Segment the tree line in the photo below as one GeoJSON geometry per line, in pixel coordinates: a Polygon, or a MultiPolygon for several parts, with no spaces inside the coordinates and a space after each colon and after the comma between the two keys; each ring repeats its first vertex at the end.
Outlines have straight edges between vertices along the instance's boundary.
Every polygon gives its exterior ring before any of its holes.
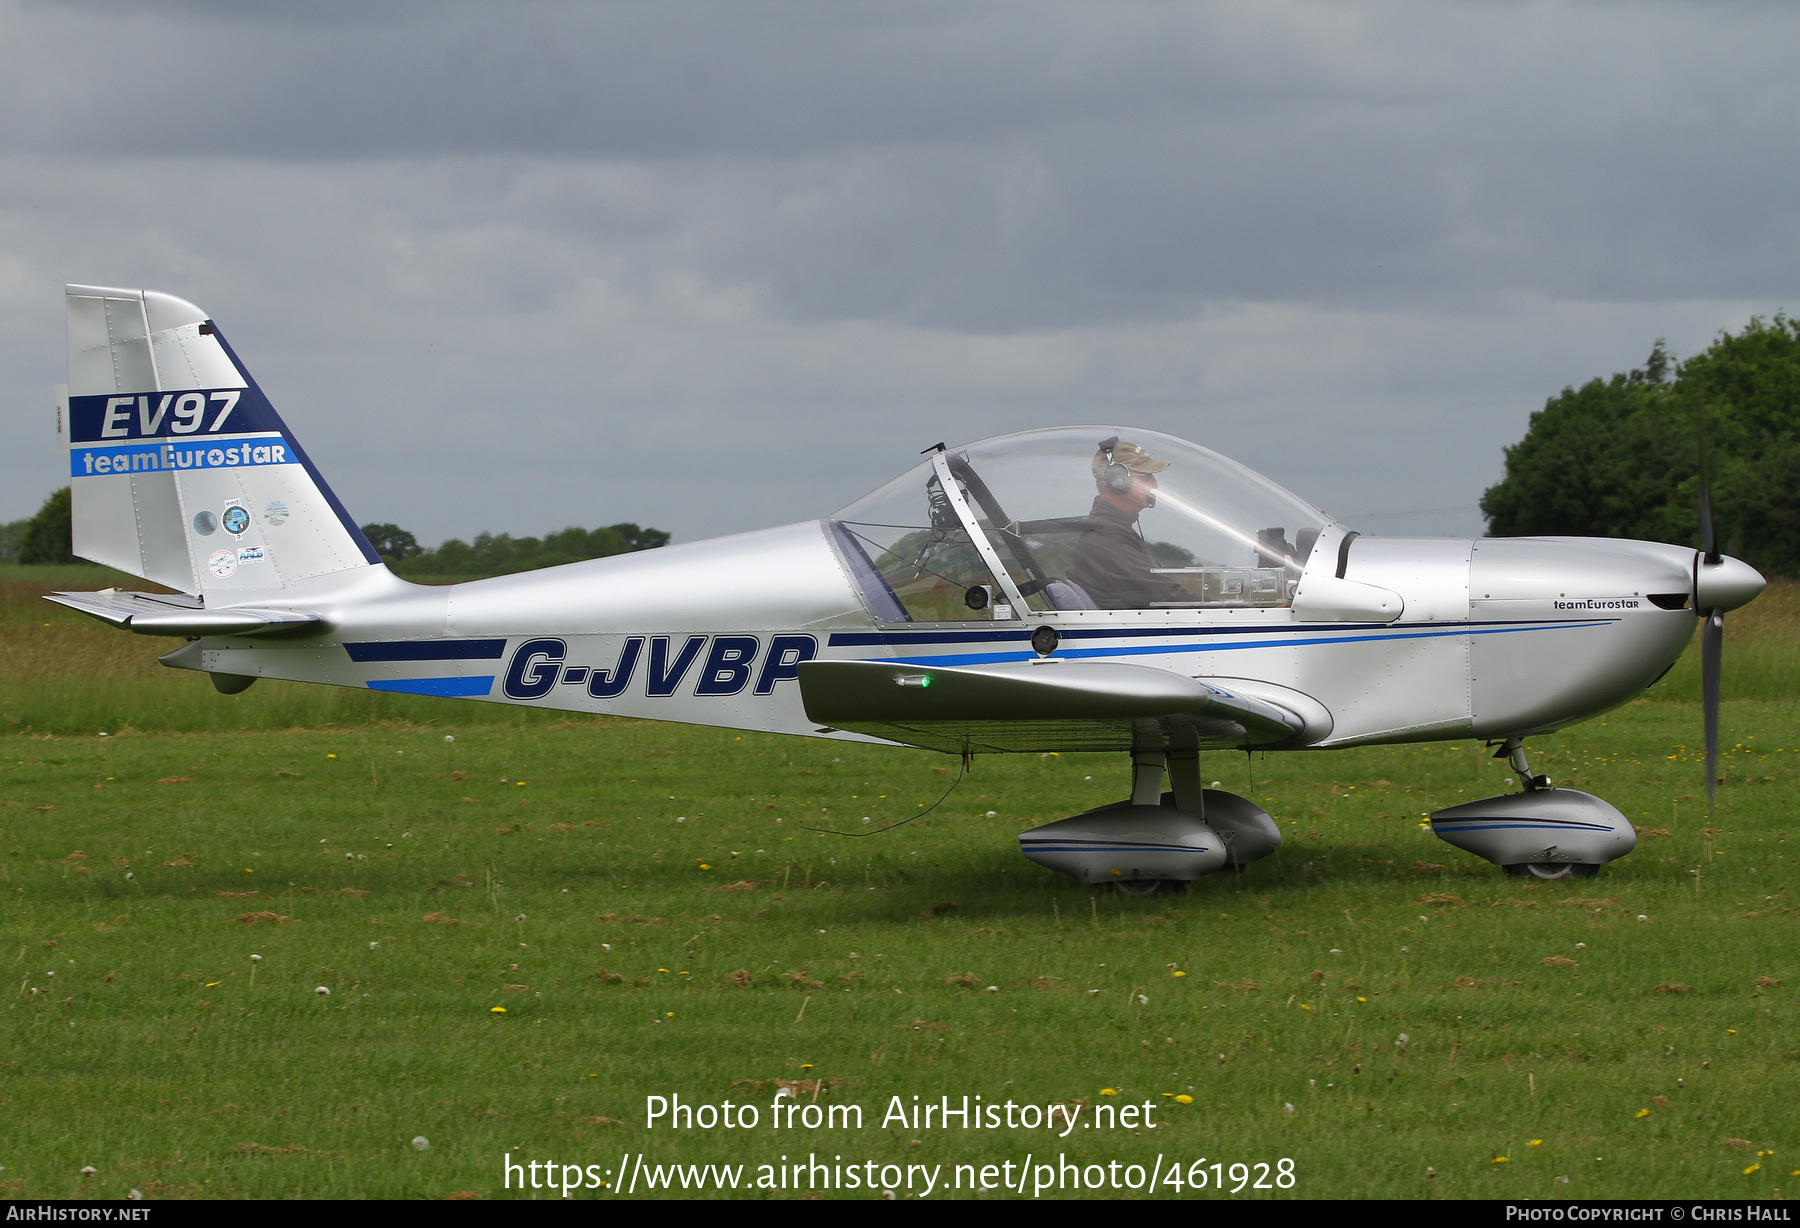
{"type": "Polygon", "coordinates": [[[508,574],[664,546],[671,540],[669,532],[625,522],[591,530],[571,526],[540,538],[481,533],[470,543],[452,537],[434,549],[422,548],[411,533],[393,524],[376,523],[360,526],[366,538],[395,573],[407,577],[465,578],[508,574]]]}
{"type": "MultiPolygon", "coordinates": [[[[668,532],[627,522],[590,530],[572,526],[539,538],[483,533],[470,542],[452,538],[432,550],[421,547],[413,534],[393,524],[371,523],[360,528],[385,563],[400,576],[460,579],[506,574],[664,546],[671,540],[668,532]]],[[[53,492],[34,516],[0,525],[0,563],[65,565],[86,563],[72,553],[71,490],[66,486],[53,492]]]]}
{"type": "Polygon", "coordinates": [[[1525,438],[1505,450],[1504,478],[1486,491],[1480,504],[1492,536],[1551,535],[1612,536],[1699,546],[1698,494],[1702,419],[1710,454],[1716,530],[1720,548],[1772,575],[1800,576],[1800,323],[1779,314],[1770,321],[1754,317],[1740,333],[1723,332],[1706,350],[1678,363],[1658,339],[1644,366],[1553,395],[1532,417],[1525,438]]]}

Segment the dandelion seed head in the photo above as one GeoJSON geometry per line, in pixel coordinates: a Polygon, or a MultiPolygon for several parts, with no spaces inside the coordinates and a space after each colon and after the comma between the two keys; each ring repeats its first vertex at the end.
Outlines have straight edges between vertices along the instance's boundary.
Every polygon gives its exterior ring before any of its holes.
{"type": "Polygon", "coordinates": [[[415,1150],[424,1151],[430,1147],[429,1139],[425,1136],[421,1135],[412,1138],[412,1145],[415,1150]]]}
{"type": "Polygon", "coordinates": [[[321,997],[328,997],[331,992],[330,988],[326,986],[320,985],[315,988],[315,994],[321,997]]]}

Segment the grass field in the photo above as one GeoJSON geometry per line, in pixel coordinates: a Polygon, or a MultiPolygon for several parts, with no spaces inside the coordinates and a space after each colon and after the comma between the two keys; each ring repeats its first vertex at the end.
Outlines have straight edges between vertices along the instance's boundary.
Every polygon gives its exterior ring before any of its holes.
{"type": "Polygon", "coordinates": [[[1418,829],[1424,811],[1509,788],[1505,769],[1472,744],[1207,759],[1207,775],[1263,803],[1288,833],[1279,857],[1168,898],[1091,893],[1018,857],[1016,831],[1123,795],[1126,768],[1112,756],[988,757],[928,819],[878,838],[849,840],[802,829],[904,818],[945,791],[955,763],[920,753],[264,683],[235,698],[153,660],[173,644],[117,633],[34,599],[46,587],[100,587],[108,578],[7,570],[0,616],[0,955],[13,970],[0,1048],[0,1192],[8,1196],[503,1197],[502,1157],[616,1169],[626,1153],[657,1163],[764,1164],[807,1157],[901,1165],[1038,1163],[1207,1164],[1204,1197],[1220,1197],[1211,1165],[1293,1160],[1297,1195],[1331,1197],[1769,1197],[1800,1182],[1800,1046],[1789,815],[1800,745],[1795,588],[1784,585],[1728,620],[1725,786],[1709,821],[1697,763],[1700,719],[1689,660],[1643,700],[1532,746],[1535,767],[1617,803],[1645,833],[1635,854],[1580,883],[1514,881],[1418,829]],[[922,1129],[880,1124],[892,1096],[1028,1104],[1154,1104],[1158,1129],[922,1129]],[[762,1106],[758,1129],[645,1129],[648,1095],[762,1106]],[[776,1079],[798,1083],[802,1102],[863,1108],[863,1129],[769,1129],[776,1079]]]}

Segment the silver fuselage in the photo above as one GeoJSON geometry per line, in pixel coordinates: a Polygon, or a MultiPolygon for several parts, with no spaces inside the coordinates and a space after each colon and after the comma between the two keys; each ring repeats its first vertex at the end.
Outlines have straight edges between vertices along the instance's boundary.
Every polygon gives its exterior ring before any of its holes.
{"type": "Polygon", "coordinates": [[[1029,635],[1046,624],[1058,630],[1060,658],[1127,661],[1227,683],[1301,714],[1307,728],[1296,744],[1315,747],[1511,736],[1548,730],[1595,715],[1634,697],[1658,678],[1684,650],[1697,623],[1691,608],[1663,609],[1649,598],[1694,591],[1695,551],[1673,546],[1611,539],[1467,539],[1359,537],[1343,552],[1340,527],[1321,537],[1306,571],[1343,561],[1342,578],[1399,594],[1404,610],[1390,622],[1307,620],[1290,608],[1047,611],[1019,619],[938,623],[882,622],[871,612],[823,522],[804,523],[451,586],[411,585],[377,565],[290,586],[280,599],[323,620],[294,638],[203,637],[163,658],[170,665],[233,676],[276,678],[791,734],[870,740],[814,725],[803,710],[795,666],[807,659],[891,660],[947,666],[1032,659],[1029,635]]]}

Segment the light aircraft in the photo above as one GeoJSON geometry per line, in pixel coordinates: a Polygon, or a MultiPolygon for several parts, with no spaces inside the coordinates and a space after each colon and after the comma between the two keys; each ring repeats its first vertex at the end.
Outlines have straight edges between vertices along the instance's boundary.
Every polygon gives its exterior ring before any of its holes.
{"type": "Polygon", "coordinates": [[[226,695],[268,678],[917,747],[964,757],[991,752],[1116,751],[1130,756],[1129,798],[1019,835],[1024,855],[1084,882],[1149,894],[1273,852],[1280,828],[1249,799],[1202,786],[1202,752],[1295,750],[1464,739],[1495,743],[1521,779],[1522,790],[1436,812],[1437,835],[1519,875],[1580,876],[1631,850],[1636,832],[1612,805],[1531,772],[1523,739],[1597,715],[1636,696],[1671,667],[1703,617],[1709,790],[1714,779],[1721,615],[1755,598],[1765,582],[1750,566],[1716,552],[1703,480],[1703,550],[1612,539],[1385,538],[1361,535],[1245,467],[1203,447],[1157,432],[1113,424],[1036,430],[926,451],[906,473],[835,514],[797,524],[444,587],[406,583],[388,570],[205,311],[158,291],[67,287],[69,384],[58,391],[58,430],[69,447],[75,553],[176,591],[60,593],[50,599],[131,632],[185,640],[161,662],[207,673],[226,695]]]}

